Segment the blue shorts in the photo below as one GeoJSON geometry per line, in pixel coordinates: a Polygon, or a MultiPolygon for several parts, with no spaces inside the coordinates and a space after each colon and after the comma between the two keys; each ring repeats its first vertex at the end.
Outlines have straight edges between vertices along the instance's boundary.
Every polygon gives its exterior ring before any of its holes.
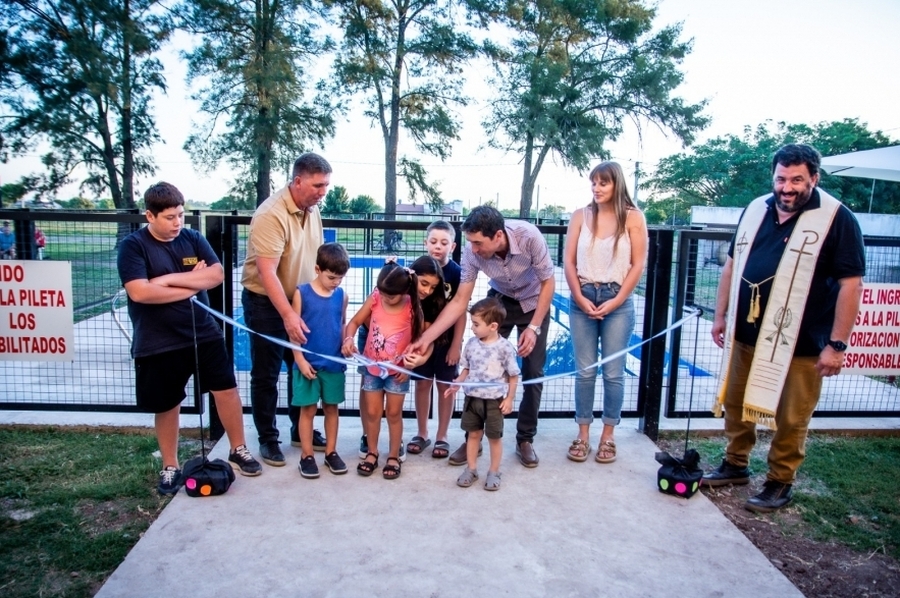
{"type": "Polygon", "coordinates": [[[403,382],[399,382],[395,376],[390,375],[385,378],[373,375],[366,370],[362,375],[362,390],[367,392],[382,391],[393,394],[404,395],[409,392],[409,379],[403,382]]]}

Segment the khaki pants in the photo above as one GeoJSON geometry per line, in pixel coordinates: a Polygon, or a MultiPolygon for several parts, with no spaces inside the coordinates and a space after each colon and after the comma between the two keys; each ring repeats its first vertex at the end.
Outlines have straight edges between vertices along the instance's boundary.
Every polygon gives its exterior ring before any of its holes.
{"type": "MultiPolygon", "coordinates": [[[[794,483],[797,470],[805,458],[805,447],[809,423],[820,396],[822,380],[814,367],[819,357],[794,357],[791,362],[775,416],[777,430],[774,434],[768,456],[768,469],[767,479],[787,484],[794,483]]],[[[756,441],[756,423],[742,421],[743,398],[755,348],[735,341],[729,366],[728,379],[724,405],[725,431],[728,438],[726,458],[729,463],[738,467],[748,467],[750,452],[756,441]]]]}

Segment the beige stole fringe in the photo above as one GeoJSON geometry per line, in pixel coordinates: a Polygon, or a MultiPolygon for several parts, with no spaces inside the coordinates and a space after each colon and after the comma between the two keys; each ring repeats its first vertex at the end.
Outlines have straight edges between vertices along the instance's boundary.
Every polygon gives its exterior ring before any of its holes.
{"type": "MultiPolygon", "coordinates": [[[[802,212],[780,260],[764,316],[762,320],[745,392],[742,420],[754,422],[775,430],[775,415],[782,390],[792,358],[817,259],[834,217],[841,203],[835,198],[818,188],[821,204],[820,208],[802,212]]],[[[726,327],[725,342],[719,377],[720,386],[712,412],[718,417],[722,417],[728,369],[733,347],[737,310],[740,285],[753,241],[768,210],[766,200],[771,193],[756,199],[748,206],[741,220],[736,236],[726,327]]]]}

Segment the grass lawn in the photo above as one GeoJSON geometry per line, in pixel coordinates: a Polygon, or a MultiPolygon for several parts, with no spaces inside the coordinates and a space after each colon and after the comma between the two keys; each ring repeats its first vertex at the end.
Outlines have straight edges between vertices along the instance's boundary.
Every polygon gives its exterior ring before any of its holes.
{"type": "MultiPolygon", "coordinates": [[[[863,553],[879,552],[900,560],[900,497],[895,480],[900,479],[900,436],[843,436],[811,432],[807,445],[806,459],[798,472],[793,503],[801,513],[805,527],[800,532],[818,541],[841,543],[863,553]]],[[[692,439],[690,446],[698,450],[706,467],[717,467],[724,455],[725,437],[692,439]]],[[[761,430],[759,440],[751,455],[750,469],[755,474],[763,474],[767,471],[766,457],[771,437],[771,432],[761,430]]],[[[683,434],[665,434],[671,441],[681,437],[682,443],[676,450],[679,455],[683,450],[683,434]]]]}
{"type": "MultiPolygon", "coordinates": [[[[170,499],[157,496],[156,487],[160,462],[153,454],[158,448],[151,430],[139,432],[103,429],[76,429],[53,427],[7,427],[0,428],[0,551],[0,594],[6,598],[42,596],[92,596],[120,563],[170,499]]],[[[181,450],[183,460],[199,449],[199,440],[183,440],[181,450]]]]}

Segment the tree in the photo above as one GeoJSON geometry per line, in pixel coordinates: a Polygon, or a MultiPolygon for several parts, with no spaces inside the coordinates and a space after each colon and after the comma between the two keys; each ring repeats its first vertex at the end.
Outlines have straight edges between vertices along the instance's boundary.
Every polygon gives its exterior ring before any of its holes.
{"type": "Polygon", "coordinates": [[[492,40],[507,38],[507,43],[488,42],[485,46],[495,65],[497,76],[492,83],[497,92],[491,103],[491,114],[484,122],[490,146],[522,155],[523,171],[519,217],[527,217],[531,209],[533,191],[543,163],[552,151],[563,163],[583,172],[593,158],[606,157],[605,142],[616,140],[622,132],[624,119],[630,119],[640,127],[647,122],[672,132],[686,144],[692,142],[694,133],[704,127],[708,120],[700,114],[706,102],[691,105],[671,95],[683,79],[677,66],[692,48],[690,42],[679,42],[680,26],[671,26],[651,33],[655,10],[644,6],[642,0],[468,0],[486,23],[498,22],[508,28],[505,37],[492,33],[492,40]]]}
{"type": "Polygon", "coordinates": [[[20,182],[3,184],[0,188],[0,207],[9,207],[21,200],[29,191],[29,189],[24,181],[18,181],[20,182]]]}
{"type": "Polygon", "coordinates": [[[412,196],[421,191],[432,206],[440,200],[437,187],[426,182],[425,172],[420,163],[406,156],[397,164],[401,129],[410,136],[419,151],[445,160],[450,154],[450,142],[458,138],[459,125],[450,107],[466,105],[467,101],[461,92],[461,67],[475,52],[476,46],[468,35],[459,31],[455,13],[458,0],[325,0],[337,12],[344,36],[335,66],[337,92],[364,94],[367,107],[365,114],[379,125],[384,140],[385,170],[385,214],[390,220],[396,213],[398,174],[406,178],[412,196]]]}
{"type": "Polygon", "coordinates": [[[351,214],[369,214],[381,211],[381,206],[379,206],[371,196],[365,195],[360,195],[350,201],[348,208],[348,212],[351,214]]]}
{"type": "MultiPolygon", "coordinates": [[[[660,161],[654,173],[641,187],[650,191],[647,204],[677,206],[679,219],[688,219],[687,209],[694,205],[726,207],[744,207],[754,198],[772,189],[771,160],[778,148],[787,143],[809,143],[826,156],[886,146],[894,143],[880,131],[872,132],[855,118],[813,125],[764,122],[754,128],[746,126],[741,137],[729,134],[693,147],[687,152],[666,157],[660,161]]],[[[827,175],[823,170],[819,185],[840,199],[853,211],[868,211],[870,198],[875,212],[897,213],[900,209],[900,184],[882,181],[876,183],[879,194],[873,195],[871,180],[827,175]]],[[[663,206],[662,211],[672,218],[670,209],[663,206]]]]}
{"type": "Polygon", "coordinates": [[[323,214],[333,215],[345,213],[349,210],[350,199],[345,187],[339,186],[333,186],[327,193],[321,210],[323,214]]]}
{"type": "Polygon", "coordinates": [[[94,210],[96,207],[93,201],[87,198],[81,197],[74,197],[68,200],[64,200],[59,202],[65,209],[74,210],[94,210]]]}
{"type": "Polygon", "coordinates": [[[243,195],[245,196],[238,196],[233,194],[229,194],[210,204],[210,210],[224,211],[243,210],[253,210],[256,206],[255,196],[243,195]]]}
{"type": "Polygon", "coordinates": [[[81,184],[98,194],[108,189],[117,209],[135,208],[134,187],[136,176],[155,172],[148,149],[159,139],[149,104],[155,90],[166,91],[161,64],[154,56],[171,32],[171,23],[162,17],[158,0],[14,0],[0,6],[0,26],[5,34],[6,44],[0,44],[1,60],[6,69],[0,81],[0,95],[8,116],[0,134],[15,156],[33,151],[43,141],[52,148],[41,158],[47,171],[39,177],[35,189],[40,195],[53,192],[69,182],[75,167],[84,167],[88,174],[81,184]]]}
{"type": "Polygon", "coordinates": [[[201,109],[209,118],[197,126],[184,145],[194,162],[202,168],[214,169],[222,159],[228,162],[237,176],[232,193],[242,196],[242,189],[252,185],[255,190],[256,204],[261,204],[272,192],[272,170],[284,166],[289,173],[294,160],[312,144],[319,145],[334,134],[334,107],[320,92],[310,101],[305,101],[310,92],[305,83],[310,77],[305,67],[330,48],[330,41],[315,36],[317,21],[306,0],[186,0],[177,8],[182,25],[201,40],[199,46],[187,53],[189,82],[203,81],[206,85],[191,97],[201,102],[201,109]]]}

